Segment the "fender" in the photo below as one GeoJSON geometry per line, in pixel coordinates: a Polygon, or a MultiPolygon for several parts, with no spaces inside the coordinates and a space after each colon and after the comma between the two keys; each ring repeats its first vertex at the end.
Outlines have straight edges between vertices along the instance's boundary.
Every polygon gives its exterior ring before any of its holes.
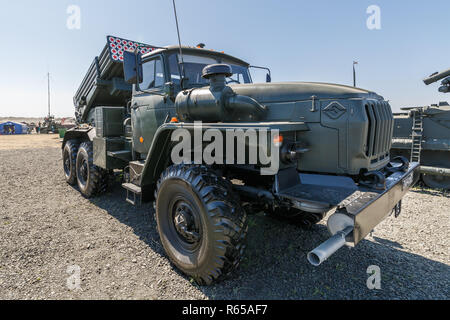
{"type": "Polygon", "coordinates": [[[96,138],[96,131],[94,127],[76,127],[66,131],[62,144],[62,149],[64,149],[65,145],[68,140],[76,139],[81,141],[82,140],[87,140],[92,142],[94,138],[95,136],[96,138]]]}
{"type": "MultiPolygon", "coordinates": [[[[179,129],[183,129],[194,130],[194,123],[166,123],[159,127],[155,134],[154,139],[146,159],[145,166],[142,173],[141,186],[144,187],[154,186],[159,178],[161,173],[166,167],[170,156],[171,146],[171,135],[174,130],[179,129]]],[[[208,129],[217,129],[224,132],[228,129],[245,129],[252,128],[256,129],[261,128],[267,128],[268,130],[277,129],[281,132],[306,131],[309,130],[308,126],[303,122],[256,122],[252,123],[202,123],[202,130],[204,131],[208,129]]]]}

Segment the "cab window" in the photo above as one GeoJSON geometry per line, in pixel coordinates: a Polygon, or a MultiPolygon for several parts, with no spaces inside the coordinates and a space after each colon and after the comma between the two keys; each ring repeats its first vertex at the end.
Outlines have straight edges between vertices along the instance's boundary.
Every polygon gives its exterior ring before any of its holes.
{"type": "Polygon", "coordinates": [[[161,87],[165,84],[164,77],[163,65],[160,57],[157,58],[153,59],[143,63],[143,81],[139,85],[139,90],[146,90],[161,87]]]}
{"type": "MultiPolygon", "coordinates": [[[[227,83],[251,83],[251,81],[247,67],[235,64],[229,61],[222,61],[217,58],[203,55],[194,55],[187,54],[183,55],[184,69],[185,73],[190,85],[195,86],[204,86],[209,84],[208,80],[202,78],[202,71],[204,67],[210,64],[221,63],[226,63],[230,65],[233,72],[233,76],[225,78],[227,83]]],[[[181,77],[180,76],[179,58],[177,52],[169,56],[169,67],[171,80],[175,85],[179,85],[181,77]]]]}

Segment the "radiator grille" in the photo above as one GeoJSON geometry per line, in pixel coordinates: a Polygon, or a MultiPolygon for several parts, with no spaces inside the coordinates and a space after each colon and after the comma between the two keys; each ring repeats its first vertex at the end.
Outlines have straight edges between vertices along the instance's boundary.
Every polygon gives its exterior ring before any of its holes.
{"type": "Polygon", "coordinates": [[[366,103],[365,108],[368,120],[368,130],[366,150],[366,155],[370,158],[372,163],[374,163],[382,160],[389,156],[389,151],[391,147],[394,121],[390,105],[384,101],[373,101],[366,103]]]}

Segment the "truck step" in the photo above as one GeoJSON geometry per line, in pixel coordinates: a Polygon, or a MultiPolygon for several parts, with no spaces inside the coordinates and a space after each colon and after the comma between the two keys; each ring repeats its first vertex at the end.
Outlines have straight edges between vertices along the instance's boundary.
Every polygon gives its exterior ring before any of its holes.
{"type": "Polygon", "coordinates": [[[141,160],[142,161],[133,161],[129,162],[130,176],[130,182],[131,182],[136,185],[140,185],[141,181],[142,172],[143,172],[145,165],[145,161],[141,160]]]}
{"type": "Polygon", "coordinates": [[[126,201],[133,205],[136,205],[137,201],[138,198],[140,204],[142,201],[142,188],[132,183],[124,183],[123,182],[122,187],[126,189],[127,193],[126,197],[126,201]]]}

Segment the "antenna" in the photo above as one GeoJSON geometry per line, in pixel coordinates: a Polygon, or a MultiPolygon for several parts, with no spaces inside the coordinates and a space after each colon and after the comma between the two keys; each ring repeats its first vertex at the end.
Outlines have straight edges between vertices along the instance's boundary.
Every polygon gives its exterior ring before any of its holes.
{"type": "Polygon", "coordinates": [[[179,47],[181,62],[181,69],[183,77],[182,81],[181,82],[182,87],[184,87],[183,83],[183,79],[186,79],[184,67],[184,62],[181,44],[181,42],[179,28],[177,14],[175,2],[175,0],[172,0],[173,4],[174,13],[176,22],[177,33],[178,37],[179,47]]]}

